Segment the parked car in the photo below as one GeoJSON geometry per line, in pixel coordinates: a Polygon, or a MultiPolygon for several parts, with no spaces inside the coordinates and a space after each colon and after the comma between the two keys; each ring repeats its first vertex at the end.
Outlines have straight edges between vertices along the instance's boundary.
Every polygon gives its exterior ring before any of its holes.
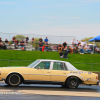
{"type": "Polygon", "coordinates": [[[76,88],[80,85],[78,84],[94,85],[98,85],[99,83],[98,78],[98,74],[92,73],[93,72],[83,71],[79,70],[73,66],[73,65],[68,62],[56,60],[49,60],[43,59],[39,59],[35,61],[28,66],[26,67],[6,67],[0,68],[0,79],[1,81],[4,80],[6,84],[10,85],[11,86],[17,86],[21,84],[58,84],[64,86],[62,87],[76,88]]]}

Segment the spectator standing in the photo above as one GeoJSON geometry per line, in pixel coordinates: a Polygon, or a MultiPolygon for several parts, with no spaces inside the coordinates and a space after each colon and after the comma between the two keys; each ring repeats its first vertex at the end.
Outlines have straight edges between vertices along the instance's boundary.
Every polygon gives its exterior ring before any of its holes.
{"type": "Polygon", "coordinates": [[[48,42],[48,38],[46,37],[47,38],[43,40],[47,43],[48,42]]]}
{"type": "Polygon", "coordinates": [[[68,50],[67,45],[66,48],[65,46],[63,50],[64,54],[64,58],[67,59],[68,59],[68,50]]]}
{"type": "Polygon", "coordinates": [[[24,51],[25,49],[25,41],[24,43],[23,38],[20,43],[21,50],[24,51]]]}
{"type": "Polygon", "coordinates": [[[63,44],[64,49],[67,45],[67,43],[65,41],[63,44]]]}
{"type": "Polygon", "coordinates": [[[43,41],[43,39],[41,37],[39,40],[39,43],[42,43],[43,41]]]}

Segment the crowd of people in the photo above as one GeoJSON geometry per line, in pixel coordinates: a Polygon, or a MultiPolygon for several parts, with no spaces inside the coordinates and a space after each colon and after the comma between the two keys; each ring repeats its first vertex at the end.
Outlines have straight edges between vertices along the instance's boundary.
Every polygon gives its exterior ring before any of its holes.
{"type": "MultiPolygon", "coordinates": [[[[25,49],[25,45],[29,43],[29,39],[28,35],[25,39],[21,39],[21,40],[20,42],[17,38],[16,40],[16,37],[14,36],[11,41],[11,44],[14,45],[15,49],[18,47],[22,48],[20,49],[24,51],[25,49]]],[[[39,51],[44,51],[44,49],[48,51],[49,47],[48,39],[47,36],[44,40],[44,42],[42,38],[39,38],[38,43],[39,51]]],[[[7,49],[7,46],[11,45],[10,44],[10,43],[6,38],[5,41],[2,41],[2,38],[0,38],[0,49],[7,49]]],[[[33,43],[34,45],[35,40],[33,37],[31,40],[32,45],[33,43]]]]}
{"type": "Polygon", "coordinates": [[[71,41],[71,45],[67,45],[67,44],[65,41],[63,44],[59,44],[58,46],[58,50],[60,57],[60,58],[64,58],[68,59],[68,53],[78,53],[82,54],[87,53],[92,54],[93,52],[93,50],[92,49],[94,49],[94,53],[100,53],[100,48],[97,46],[94,48],[93,45],[91,49],[91,46],[87,44],[84,44],[86,43],[82,40],[81,42],[77,40],[75,43],[75,39],[74,39],[72,40],[71,41]]]}
{"type": "MultiPolygon", "coordinates": [[[[87,44],[87,46],[84,41],[81,41],[81,42],[77,40],[75,43],[75,39],[74,39],[72,40],[71,41],[71,45],[67,45],[67,43],[65,42],[62,44],[57,45],[57,49],[61,58],[63,57],[67,59],[68,57],[68,53],[77,53],[84,54],[85,52],[88,53],[92,53],[91,47],[87,44]]],[[[23,39],[20,41],[14,36],[11,41],[11,44],[13,44],[15,49],[18,47],[22,48],[20,49],[24,51],[25,49],[25,45],[29,43],[29,37],[28,36],[24,39],[23,39]]],[[[48,51],[50,48],[48,41],[49,41],[48,38],[47,36],[44,40],[41,38],[40,37],[37,43],[39,52],[40,51],[45,51],[43,50],[48,51]]],[[[4,40],[6,41],[2,41],[2,38],[0,38],[0,49],[7,49],[7,45],[8,47],[10,42],[6,39],[4,40]]],[[[97,53],[100,53],[100,48],[98,46],[93,50],[97,53]]],[[[31,42],[33,45],[35,41],[34,36],[31,40],[31,42]]]]}

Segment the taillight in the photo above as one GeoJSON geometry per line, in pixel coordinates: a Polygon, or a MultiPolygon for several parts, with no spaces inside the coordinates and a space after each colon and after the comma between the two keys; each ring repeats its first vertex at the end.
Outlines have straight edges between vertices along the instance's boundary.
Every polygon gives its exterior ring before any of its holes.
{"type": "Polygon", "coordinates": [[[96,79],[98,79],[98,76],[96,76],[96,79]]]}

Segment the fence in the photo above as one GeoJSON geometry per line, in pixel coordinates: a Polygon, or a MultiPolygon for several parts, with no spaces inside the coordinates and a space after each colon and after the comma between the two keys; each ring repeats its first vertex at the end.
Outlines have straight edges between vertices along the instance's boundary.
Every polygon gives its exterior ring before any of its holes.
{"type": "MultiPolygon", "coordinates": [[[[13,66],[17,66],[15,67],[20,66],[27,66],[33,62],[33,60],[12,60],[4,59],[0,59],[0,67],[4,67],[13,66]]],[[[84,70],[85,68],[85,71],[100,71],[100,63],[81,63],[73,62],[69,62],[76,67],[76,68],[80,70],[84,70]]]]}
{"type": "Polygon", "coordinates": [[[31,34],[26,34],[12,33],[8,33],[0,32],[0,36],[4,42],[6,38],[7,40],[8,38],[8,41],[12,40],[12,36],[13,37],[17,35],[22,35],[26,37],[27,37],[28,35],[29,39],[30,42],[33,37],[39,39],[40,37],[44,40],[47,36],[48,37],[49,43],[56,44],[62,43],[61,44],[66,41],[67,44],[71,44],[71,40],[74,39],[76,40],[76,37],[74,36],[61,36],[49,35],[45,35],[31,34]]]}

